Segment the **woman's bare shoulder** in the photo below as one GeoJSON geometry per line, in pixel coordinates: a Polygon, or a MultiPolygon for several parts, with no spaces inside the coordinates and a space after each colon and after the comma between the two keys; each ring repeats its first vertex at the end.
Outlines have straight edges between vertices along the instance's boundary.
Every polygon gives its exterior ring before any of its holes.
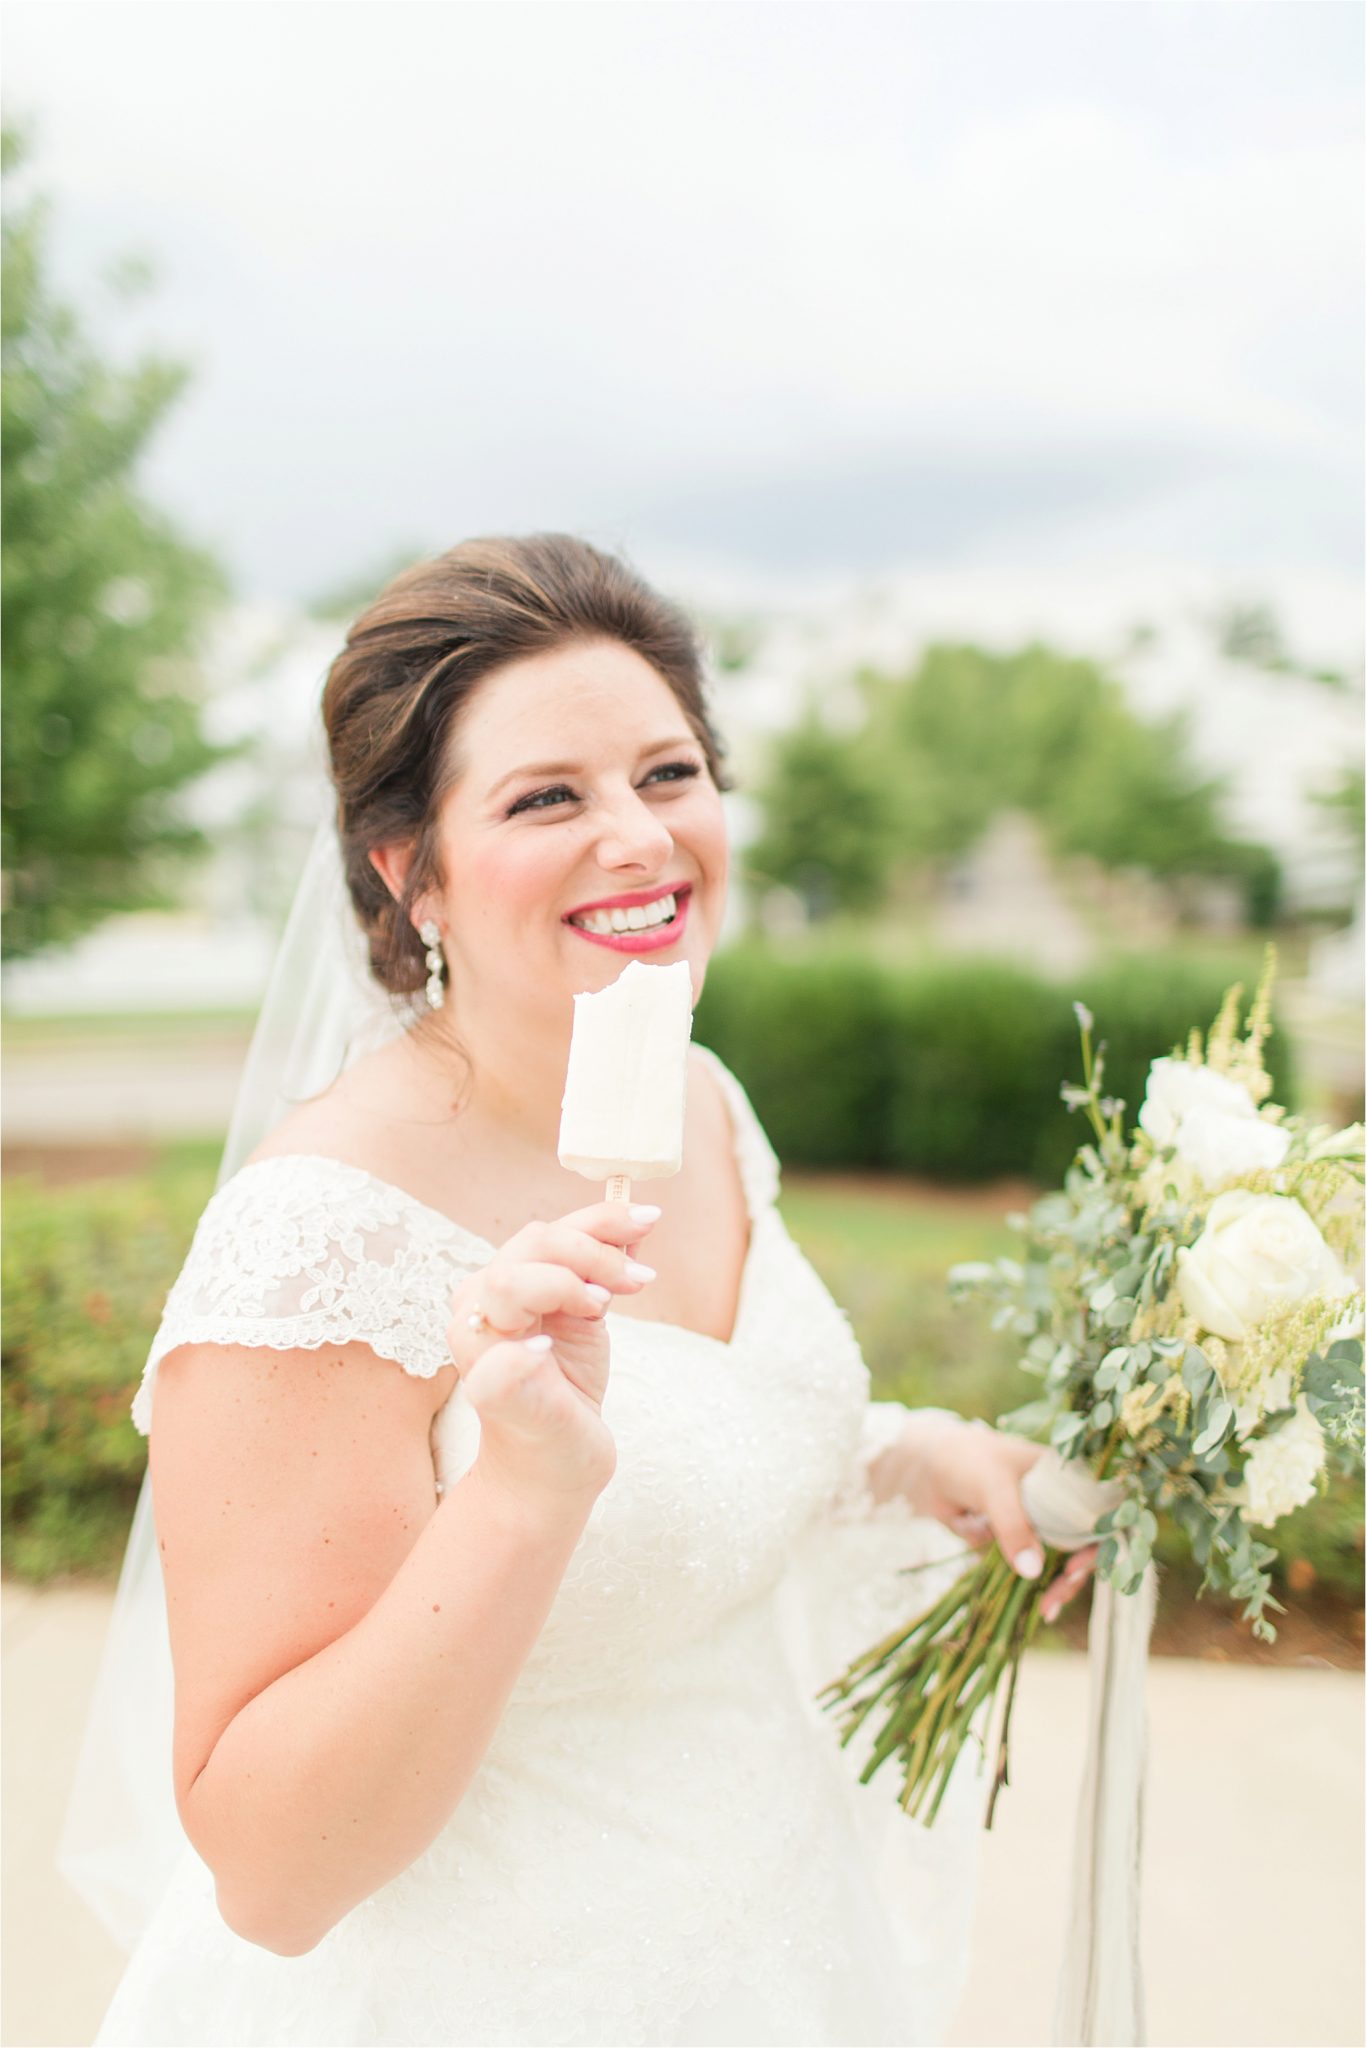
{"type": "MultiPolygon", "coordinates": [[[[374,1171],[388,1150],[382,1139],[389,1120],[384,1112],[395,1092],[395,1064],[390,1047],[382,1047],[349,1067],[322,1092],[293,1106],[270,1130],[244,1162],[252,1165],[269,1158],[302,1154],[322,1157],[374,1171]]],[[[397,1115],[400,1106],[395,1100],[392,1108],[397,1115]]]]}

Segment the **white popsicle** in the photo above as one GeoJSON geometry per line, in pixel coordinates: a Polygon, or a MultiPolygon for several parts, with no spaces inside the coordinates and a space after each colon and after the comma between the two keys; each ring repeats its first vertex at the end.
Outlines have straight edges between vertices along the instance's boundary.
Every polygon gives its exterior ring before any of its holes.
{"type": "Polygon", "coordinates": [[[577,994],[558,1145],[560,1163],[590,1179],[608,1182],[608,1199],[625,1199],[631,1182],[676,1174],[682,1165],[688,1046],[692,1019],[692,980],[686,962],[650,967],[634,959],[616,981],[600,991],[577,994]]]}

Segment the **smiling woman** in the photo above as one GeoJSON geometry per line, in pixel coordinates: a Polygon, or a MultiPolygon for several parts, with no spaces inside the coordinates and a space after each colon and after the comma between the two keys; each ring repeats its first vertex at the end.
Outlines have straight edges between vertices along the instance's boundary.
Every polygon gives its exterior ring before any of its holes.
{"type": "Polygon", "coordinates": [[[509,663],[484,681],[463,707],[451,735],[449,789],[438,772],[431,848],[448,886],[412,893],[412,848],[370,844],[369,858],[393,897],[409,901],[411,918],[437,925],[454,983],[477,993],[504,964],[523,980],[525,1012],[555,1019],[557,1061],[564,997],[613,979],[609,963],[586,960],[583,941],[610,951],[651,952],[689,961],[697,997],[724,909],[727,857],[724,817],[711,765],[704,714],[699,713],[700,736],[670,733],[679,708],[669,683],[632,646],[602,639],[577,641],[509,663]],[[522,763],[547,741],[579,742],[581,767],[550,770],[522,763]],[[672,898],[672,923],[647,907],[672,898]],[[501,944],[486,913],[497,905],[501,944]],[[548,772],[567,777],[546,786],[548,772]]]}
{"type": "MultiPolygon", "coordinates": [[[[356,622],[324,690],[344,876],[375,981],[400,1005],[391,1034],[262,1131],[253,1156],[221,1182],[166,1306],[133,1415],[146,1431],[175,1684],[172,1770],[185,1842],[98,2037],[111,2044],[491,2043],[926,2042],[940,2037],[965,1963],[975,1789],[959,1785],[931,1840],[903,1820],[887,1777],[864,1787],[811,1696],[859,1649],[936,1598],[967,1534],[993,1529],[1022,1573],[1039,1567],[1018,1484],[1038,1450],[935,1412],[876,1406],[850,1325],[783,1229],[774,1157],[738,1082],[700,1046],[690,1055],[682,1166],[651,1203],[592,1202],[556,1150],[575,995],[615,980],[621,952],[687,965],[696,996],[722,920],[727,872],[721,760],[688,622],[623,566],[576,540],[474,541],[407,572],[356,622]]],[[[295,919],[292,944],[325,937],[295,919]]]]}
{"type": "Polygon", "coordinates": [[[613,558],[562,536],[471,542],[401,574],[357,621],[329,677],[324,699],[347,875],[378,980],[395,991],[416,990],[425,975],[413,907],[437,871],[443,795],[464,784],[465,810],[486,832],[494,823],[579,824],[614,768],[633,787],[672,799],[692,782],[706,783],[712,796],[728,787],[721,744],[706,709],[700,649],[686,616],[613,558]],[[602,718],[644,684],[651,694],[622,736],[626,757],[607,763],[601,755],[602,718]],[[372,849],[390,844],[408,848],[398,895],[371,861],[372,849]],[[481,679],[500,671],[499,703],[473,703],[481,679]],[[677,748],[679,760],[654,765],[677,748]]]}

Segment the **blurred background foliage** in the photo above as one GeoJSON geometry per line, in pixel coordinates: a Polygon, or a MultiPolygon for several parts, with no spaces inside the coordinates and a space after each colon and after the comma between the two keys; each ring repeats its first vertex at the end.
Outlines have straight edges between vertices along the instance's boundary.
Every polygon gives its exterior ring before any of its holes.
{"type": "Polygon", "coordinates": [[[0,1491],[6,1568],[33,1581],[70,1573],[110,1574],[118,1567],[146,1461],[146,1443],[130,1422],[129,1409],[169,1285],[184,1257],[199,1213],[212,1190],[217,1147],[169,1149],[145,1171],[71,1186],[49,1187],[14,1176],[5,1181],[3,1251],[3,1487],[0,1491]]]}
{"type": "MultiPolygon", "coordinates": [[[[1075,998],[1091,1008],[1105,1052],[1107,1089],[1125,1100],[1136,1118],[1151,1060],[1184,1044],[1192,1025],[1212,1022],[1231,977],[1225,961],[1127,955],[1081,971],[1062,986],[1010,961],[940,958],[892,966],[847,951],[751,945],[715,956],[697,1010],[696,1031],[743,1079],[780,1159],[795,1166],[909,1174],[969,1185],[1015,1175],[1046,1184],[1059,1179],[1081,1139],[1059,1096],[1063,1080],[1080,1080],[1075,998]]],[[[1276,1029],[1267,1054],[1279,1101],[1294,1105],[1293,1053],[1283,1029],[1276,1029]]],[[[1256,977],[1256,952],[1248,958],[1249,983],[1256,977]]]]}
{"type": "MultiPolygon", "coordinates": [[[[3,956],[13,959],[82,933],[116,910],[174,901],[178,862],[205,848],[202,834],[175,805],[177,794],[227,752],[204,737],[195,650],[201,632],[228,594],[221,568],[142,497],[135,474],[151,440],[186,385],[187,367],[155,354],[122,366],[105,359],[75,311],[54,294],[49,279],[47,206],[12,189],[27,152],[22,134],[6,127],[2,143],[4,184],[0,428],[3,434],[3,483],[0,510],[3,694],[0,704],[5,771],[0,813],[4,895],[3,956]]],[[[125,264],[113,282],[117,295],[132,296],[148,283],[142,266],[125,264]]]]}
{"type": "Polygon", "coordinates": [[[1069,658],[1038,644],[1004,656],[969,645],[936,645],[903,677],[863,670],[855,679],[865,715],[854,732],[830,731],[813,705],[797,728],[777,741],[760,792],[765,827],[745,855],[755,877],[801,889],[822,876],[825,908],[862,912],[886,904],[899,877],[944,866],[968,852],[999,813],[1018,810],[1038,821],[1050,849],[1059,856],[1086,855],[1107,869],[1141,869],[1159,877],[1216,876],[1238,883],[1248,925],[1263,929],[1273,921],[1280,897],[1280,866],[1271,848],[1230,835],[1220,821],[1221,782],[1195,771],[1183,717],[1147,722],[1130,709],[1120,685],[1089,661],[1069,658]]]}

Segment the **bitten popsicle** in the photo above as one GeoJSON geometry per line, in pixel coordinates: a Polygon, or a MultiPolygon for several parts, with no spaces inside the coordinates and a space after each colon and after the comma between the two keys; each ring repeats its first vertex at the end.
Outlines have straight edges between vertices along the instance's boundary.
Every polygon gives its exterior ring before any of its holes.
{"type": "Polygon", "coordinates": [[[688,1046],[692,1020],[692,986],[689,965],[647,966],[636,959],[607,988],[574,996],[574,1017],[558,1144],[560,1163],[592,1180],[606,1181],[608,1200],[629,1199],[631,1182],[676,1174],[682,1165],[688,1046]]]}

